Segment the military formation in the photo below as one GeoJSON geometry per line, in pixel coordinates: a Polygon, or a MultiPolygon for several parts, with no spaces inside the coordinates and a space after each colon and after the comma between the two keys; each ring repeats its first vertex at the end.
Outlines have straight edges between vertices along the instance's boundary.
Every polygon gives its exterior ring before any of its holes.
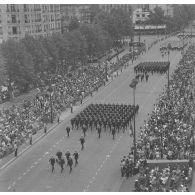
{"type": "Polygon", "coordinates": [[[71,156],[71,154],[68,149],[65,154],[64,153],[64,157],[62,152],[60,149],[56,154],[56,158],[53,156],[51,156],[51,158],[49,160],[50,163],[52,168],[52,173],[53,173],[55,168],[55,164],[58,164],[59,165],[61,169],[61,174],[64,170],[65,161],[66,163],[67,161],[66,165],[71,169],[69,169],[69,173],[73,172],[72,171],[72,167],[75,160],[75,168],[78,164],[79,154],[76,150],[71,156]]]}
{"type": "Polygon", "coordinates": [[[133,117],[137,112],[138,114],[139,107],[138,105],[134,106],[121,104],[122,105],[116,104],[90,104],[90,105],[86,107],[83,111],[78,114],[73,118],[71,120],[72,129],[84,129],[85,131],[83,132],[85,137],[85,133],[86,129],[91,129],[91,131],[95,128],[98,132],[99,135],[102,129],[107,130],[111,131],[110,132],[123,130],[123,132],[126,130],[129,125],[131,125],[131,121],[133,117]]]}
{"type": "Polygon", "coordinates": [[[138,64],[138,65],[134,67],[134,71],[137,75],[139,73],[143,73],[145,74],[150,73],[155,74],[153,73],[165,74],[169,68],[170,64],[170,62],[161,62],[159,61],[155,62],[157,61],[153,61],[151,62],[142,62],[138,64]]]}

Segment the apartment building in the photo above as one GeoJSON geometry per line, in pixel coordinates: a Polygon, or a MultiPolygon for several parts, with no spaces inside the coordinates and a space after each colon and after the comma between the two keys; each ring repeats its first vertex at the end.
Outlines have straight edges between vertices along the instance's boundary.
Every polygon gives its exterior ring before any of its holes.
{"type": "Polygon", "coordinates": [[[51,35],[53,33],[60,33],[61,31],[61,24],[60,5],[56,4],[5,4],[1,4],[0,7],[0,40],[6,40],[10,38],[17,40],[21,39],[22,38],[27,34],[28,34],[34,37],[51,35]]]}

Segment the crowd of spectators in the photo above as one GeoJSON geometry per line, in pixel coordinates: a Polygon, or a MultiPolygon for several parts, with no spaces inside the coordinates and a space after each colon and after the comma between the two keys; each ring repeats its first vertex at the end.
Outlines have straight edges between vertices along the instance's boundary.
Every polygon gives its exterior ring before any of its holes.
{"type": "Polygon", "coordinates": [[[153,168],[152,168],[146,165],[144,168],[140,169],[138,178],[135,182],[135,191],[138,192],[189,192],[189,186],[191,185],[192,177],[192,166],[188,163],[182,164],[177,163],[179,164],[170,164],[165,167],[157,166],[153,168]]]}
{"type": "MultiPolygon", "coordinates": [[[[14,106],[8,110],[4,110],[0,111],[0,158],[14,151],[14,145],[21,145],[24,141],[28,139],[30,134],[35,134],[38,130],[43,128],[44,124],[50,123],[51,115],[51,109],[53,118],[58,115],[63,111],[64,111],[72,105],[73,105],[96,90],[105,83],[105,66],[100,66],[91,65],[87,66],[83,66],[65,75],[61,74],[56,74],[48,73],[40,75],[40,87],[38,88],[39,92],[33,100],[34,101],[25,101],[21,107],[14,106]]],[[[108,74],[109,77],[114,71],[123,66],[130,58],[130,56],[125,56],[120,59],[115,63],[110,63],[108,74]]]]}
{"type": "Polygon", "coordinates": [[[193,66],[195,59],[195,51],[194,53],[195,44],[189,48],[184,57],[180,62],[172,77],[170,81],[170,85],[169,96],[166,90],[161,94],[159,98],[159,102],[154,106],[154,110],[151,114],[150,119],[145,124],[141,131],[140,139],[137,145],[139,158],[156,159],[189,159],[192,152],[192,145],[190,141],[192,134],[193,129],[192,126],[191,114],[194,108],[193,101],[193,94],[192,94],[194,66],[193,66]]]}
{"type": "MultiPolygon", "coordinates": [[[[188,49],[182,60],[179,62],[170,82],[169,96],[166,90],[159,96],[159,100],[157,104],[154,104],[154,109],[147,122],[145,121],[144,127],[140,129],[140,138],[137,143],[137,156],[138,160],[136,166],[142,159],[157,160],[165,159],[168,160],[186,160],[191,161],[193,153],[193,123],[191,115],[195,108],[193,103],[194,99],[192,91],[195,80],[194,76],[195,50],[195,45],[191,45],[188,49]]],[[[188,191],[192,177],[192,164],[176,165],[174,162],[173,165],[167,165],[167,168],[162,168],[158,167],[152,168],[146,167],[143,169],[139,167],[139,176],[135,183],[135,191],[188,191]]]]}

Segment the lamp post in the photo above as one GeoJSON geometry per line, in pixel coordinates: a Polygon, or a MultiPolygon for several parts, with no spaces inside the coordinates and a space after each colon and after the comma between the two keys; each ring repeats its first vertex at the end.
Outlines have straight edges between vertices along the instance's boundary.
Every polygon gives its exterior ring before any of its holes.
{"type": "MultiPolygon", "coordinates": [[[[136,162],[137,158],[136,143],[136,136],[135,121],[135,113],[133,117],[134,125],[134,134],[133,132],[134,136],[134,165],[136,162]]],[[[136,85],[138,84],[138,80],[137,79],[133,79],[129,86],[132,88],[133,88],[133,103],[135,109],[135,93],[136,85]]]]}

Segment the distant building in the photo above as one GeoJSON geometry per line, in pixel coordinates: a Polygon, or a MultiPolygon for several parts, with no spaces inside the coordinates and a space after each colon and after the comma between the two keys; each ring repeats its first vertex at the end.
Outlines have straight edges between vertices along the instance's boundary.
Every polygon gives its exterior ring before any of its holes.
{"type": "Polygon", "coordinates": [[[149,19],[149,17],[150,13],[148,9],[140,8],[136,9],[133,11],[133,24],[138,24],[140,22],[144,22],[149,19]]]}
{"type": "Polygon", "coordinates": [[[22,38],[27,34],[28,34],[36,38],[37,37],[41,35],[43,36],[47,36],[52,34],[53,33],[60,33],[61,31],[61,22],[60,9],[60,5],[56,4],[43,4],[45,5],[37,4],[1,4],[0,7],[0,40],[6,40],[10,38],[18,40],[22,38]]]}
{"type": "Polygon", "coordinates": [[[90,6],[92,5],[86,4],[88,5],[82,4],[61,4],[60,6],[61,11],[62,27],[62,32],[67,31],[68,27],[69,24],[72,18],[76,17],[80,23],[91,23],[91,17],[90,6]]]}
{"type": "Polygon", "coordinates": [[[99,8],[105,11],[106,12],[111,13],[109,12],[113,9],[120,9],[118,8],[125,10],[123,11],[130,12],[131,14],[132,10],[132,5],[130,4],[99,4],[99,8]]]}

